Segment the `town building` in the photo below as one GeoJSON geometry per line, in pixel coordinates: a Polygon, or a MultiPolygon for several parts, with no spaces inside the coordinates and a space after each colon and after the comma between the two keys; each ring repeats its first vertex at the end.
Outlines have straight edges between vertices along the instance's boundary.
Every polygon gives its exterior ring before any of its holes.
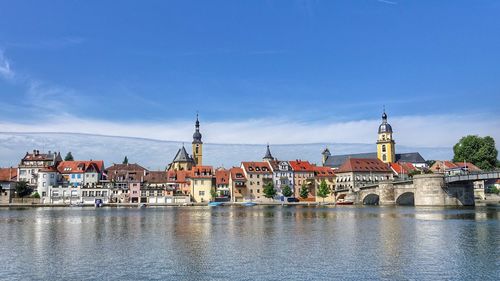
{"type": "Polygon", "coordinates": [[[301,160],[297,160],[293,161],[289,161],[290,166],[292,168],[295,186],[294,191],[294,196],[302,201],[315,201],[315,190],[314,185],[315,181],[314,174],[314,166],[310,162],[301,160]],[[300,190],[301,190],[303,186],[307,187],[309,191],[307,198],[301,198],[300,194],[300,190]]]}
{"type": "Polygon", "coordinates": [[[171,171],[167,171],[168,181],[167,180],[168,189],[172,189],[174,193],[174,195],[180,196],[181,195],[185,195],[190,196],[191,192],[191,183],[189,179],[191,172],[192,171],[180,170],[169,170],[171,171]]]}
{"type": "Polygon", "coordinates": [[[89,161],[63,161],[57,166],[57,170],[61,175],[64,182],[68,183],[68,185],[74,187],[78,186],[85,187],[96,187],[100,183],[103,178],[104,166],[104,161],[100,160],[91,160],[89,161]]]}
{"type": "Polygon", "coordinates": [[[268,162],[271,168],[273,175],[272,177],[274,186],[277,192],[277,197],[281,197],[283,200],[282,187],[289,186],[293,193],[294,187],[294,182],[293,171],[288,161],[281,161],[273,157],[270,150],[269,145],[267,145],[265,156],[263,157],[263,161],[268,162]]]}
{"type": "Polygon", "coordinates": [[[262,201],[265,199],[264,192],[264,186],[269,183],[272,183],[273,178],[273,174],[270,166],[268,162],[242,162],[241,167],[244,173],[247,180],[246,184],[248,191],[247,195],[245,199],[253,200],[258,201],[262,201]]]}
{"type": "Polygon", "coordinates": [[[140,191],[145,176],[148,170],[137,164],[132,164],[128,163],[126,164],[116,164],[106,169],[106,180],[103,181],[103,185],[108,185],[109,183],[112,187],[111,202],[128,203],[128,202],[139,203],[141,194],[140,191]]]}
{"type": "Polygon", "coordinates": [[[293,193],[295,189],[294,180],[294,173],[292,168],[289,162],[285,161],[274,160],[269,162],[273,173],[273,180],[274,186],[277,192],[278,197],[283,196],[282,190],[285,186],[289,186],[293,193]]]}
{"type": "Polygon", "coordinates": [[[11,203],[13,197],[14,197],[16,189],[17,176],[18,168],[14,168],[10,167],[12,168],[0,168],[0,204],[7,204],[11,203]]]}
{"type": "Polygon", "coordinates": [[[62,162],[62,158],[59,152],[58,153],[49,151],[48,153],[42,153],[38,150],[33,150],[33,152],[31,153],[26,152],[26,155],[22,158],[20,163],[18,167],[18,181],[24,181],[28,183],[28,185],[35,189],[35,192],[38,185],[38,172],[42,169],[50,167],[57,168],[58,164],[62,162]]]}
{"type": "Polygon", "coordinates": [[[249,189],[247,187],[247,181],[244,170],[240,167],[234,167],[229,170],[230,172],[229,182],[231,197],[232,202],[238,202],[247,201],[252,199],[250,195],[249,189]]]}
{"type": "Polygon", "coordinates": [[[316,202],[328,202],[330,203],[335,202],[335,197],[334,193],[335,189],[336,177],[333,169],[327,167],[323,167],[315,166],[313,167],[314,173],[314,180],[315,178],[314,187],[315,191],[314,193],[316,202]],[[326,198],[322,198],[318,196],[318,190],[323,180],[326,184],[330,192],[326,198]]]}
{"type": "Polygon", "coordinates": [[[378,159],[366,158],[350,158],[344,162],[344,163],[339,169],[335,170],[336,178],[335,192],[344,191],[357,191],[362,187],[369,185],[376,184],[381,181],[392,180],[393,178],[393,173],[387,164],[378,159]]]}
{"type": "Polygon", "coordinates": [[[444,160],[437,160],[430,168],[431,171],[435,173],[443,173],[447,175],[458,175],[471,172],[479,172],[482,170],[473,164],[469,162],[455,162],[444,160]]]}
{"type": "Polygon", "coordinates": [[[211,201],[212,197],[211,192],[214,186],[215,181],[213,167],[211,166],[195,166],[191,171],[190,176],[189,174],[189,179],[191,183],[191,195],[194,201],[199,203],[202,202],[207,202],[211,201]]]}
{"type": "Polygon", "coordinates": [[[219,201],[229,201],[230,199],[230,194],[231,194],[229,185],[230,171],[226,169],[222,168],[220,168],[215,171],[215,188],[217,196],[216,200],[219,201]]]}
{"type": "Polygon", "coordinates": [[[50,166],[40,169],[38,172],[37,191],[40,196],[42,203],[49,202],[50,198],[51,192],[50,193],[51,188],[59,185],[61,181],[61,175],[55,167],[50,166]]]}

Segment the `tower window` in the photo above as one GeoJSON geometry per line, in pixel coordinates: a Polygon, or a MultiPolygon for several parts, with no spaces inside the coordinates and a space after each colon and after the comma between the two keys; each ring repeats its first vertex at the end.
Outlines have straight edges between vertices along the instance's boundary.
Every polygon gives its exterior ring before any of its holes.
{"type": "Polygon", "coordinates": [[[382,161],[386,162],[384,161],[386,161],[386,156],[384,153],[382,156],[382,161]]]}
{"type": "Polygon", "coordinates": [[[196,154],[200,153],[199,152],[199,146],[197,145],[195,149],[196,154]]]}
{"type": "Polygon", "coordinates": [[[382,145],[382,152],[386,152],[386,145],[382,145]]]}

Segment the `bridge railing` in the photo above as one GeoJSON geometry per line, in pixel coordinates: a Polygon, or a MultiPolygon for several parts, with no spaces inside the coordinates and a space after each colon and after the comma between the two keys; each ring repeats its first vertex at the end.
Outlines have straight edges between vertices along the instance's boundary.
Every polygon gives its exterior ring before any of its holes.
{"type": "Polygon", "coordinates": [[[488,172],[477,172],[465,174],[446,176],[445,177],[445,181],[448,183],[452,182],[469,181],[487,180],[490,179],[499,179],[500,177],[500,171],[492,171],[488,172]]]}

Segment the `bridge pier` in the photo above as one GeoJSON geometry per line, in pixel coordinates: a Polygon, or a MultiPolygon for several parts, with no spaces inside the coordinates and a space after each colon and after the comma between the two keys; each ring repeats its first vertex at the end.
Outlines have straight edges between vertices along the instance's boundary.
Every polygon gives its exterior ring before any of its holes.
{"type": "Polygon", "coordinates": [[[415,194],[414,198],[415,202],[415,206],[474,206],[474,191],[471,183],[466,182],[451,184],[446,184],[443,174],[425,174],[423,175],[415,175],[413,178],[413,182],[415,189],[415,194]]]}
{"type": "Polygon", "coordinates": [[[394,185],[392,181],[381,181],[376,189],[376,190],[379,195],[379,205],[395,205],[395,196],[394,185]]]}

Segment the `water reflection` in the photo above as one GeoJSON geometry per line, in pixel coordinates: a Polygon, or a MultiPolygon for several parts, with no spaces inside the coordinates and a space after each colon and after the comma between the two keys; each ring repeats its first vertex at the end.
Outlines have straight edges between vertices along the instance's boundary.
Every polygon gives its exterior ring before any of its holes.
{"type": "Polygon", "coordinates": [[[202,207],[168,208],[104,208],[0,209],[0,236],[9,242],[0,244],[1,253],[12,253],[0,256],[0,263],[7,266],[0,268],[2,280],[32,279],[53,280],[83,279],[156,280],[274,280],[279,279],[296,280],[313,279],[317,280],[402,279],[476,279],[493,280],[499,275],[497,254],[500,249],[499,207],[483,207],[458,209],[368,206],[364,207],[345,206],[339,207],[284,207],[278,206],[249,208],[235,206],[215,208],[202,207]]]}

